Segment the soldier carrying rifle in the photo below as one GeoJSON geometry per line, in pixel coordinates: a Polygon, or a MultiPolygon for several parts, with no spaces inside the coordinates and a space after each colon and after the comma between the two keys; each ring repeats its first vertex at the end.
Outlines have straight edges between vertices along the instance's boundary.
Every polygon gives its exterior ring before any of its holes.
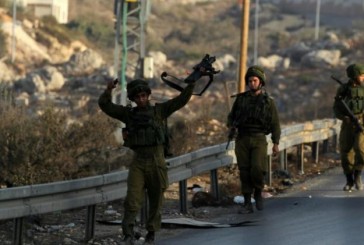
{"type": "Polygon", "coordinates": [[[361,174],[364,164],[364,136],[363,132],[364,106],[364,65],[356,64],[352,64],[347,67],[346,72],[349,79],[347,83],[343,83],[333,77],[332,78],[341,84],[337,91],[333,107],[335,117],[342,120],[341,130],[339,135],[340,139],[339,143],[340,147],[341,161],[343,171],[346,177],[346,183],[343,189],[345,191],[351,191],[354,187],[358,190],[362,190],[361,174]]]}

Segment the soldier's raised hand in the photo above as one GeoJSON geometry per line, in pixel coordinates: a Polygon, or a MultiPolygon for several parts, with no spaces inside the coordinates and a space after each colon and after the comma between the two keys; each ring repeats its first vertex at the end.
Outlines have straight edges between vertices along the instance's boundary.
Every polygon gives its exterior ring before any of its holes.
{"type": "Polygon", "coordinates": [[[117,78],[111,81],[112,80],[110,80],[107,85],[107,89],[111,91],[112,90],[115,88],[118,83],[119,82],[117,78]]]}

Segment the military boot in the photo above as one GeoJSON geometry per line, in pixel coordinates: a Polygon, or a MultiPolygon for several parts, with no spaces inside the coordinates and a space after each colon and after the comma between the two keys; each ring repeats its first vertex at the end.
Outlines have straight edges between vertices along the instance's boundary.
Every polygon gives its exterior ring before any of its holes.
{"type": "Polygon", "coordinates": [[[150,245],[154,245],[155,243],[154,244],[155,236],[155,232],[153,231],[149,231],[146,236],[144,244],[147,245],[147,244],[150,245]]]}
{"type": "Polygon", "coordinates": [[[355,188],[358,190],[363,190],[362,182],[361,177],[361,171],[357,170],[355,170],[354,173],[354,180],[355,188]]]}
{"type": "Polygon", "coordinates": [[[242,207],[238,211],[239,214],[246,214],[253,213],[253,206],[251,202],[251,193],[247,193],[245,194],[244,195],[244,203],[242,207]]]}
{"type": "Polygon", "coordinates": [[[346,176],[346,182],[347,180],[346,184],[343,189],[345,191],[351,191],[354,185],[354,181],[353,176],[352,174],[348,174],[344,175],[346,176]]]}
{"type": "Polygon", "coordinates": [[[133,242],[135,241],[133,236],[129,235],[125,235],[124,239],[123,240],[124,243],[123,244],[128,245],[132,245],[136,244],[133,242]]]}
{"type": "Polygon", "coordinates": [[[256,204],[256,206],[257,210],[263,210],[264,206],[263,208],[263,205],[262,190],[257,188],[256,188],[254,192],[254,197],[256,204]]]}

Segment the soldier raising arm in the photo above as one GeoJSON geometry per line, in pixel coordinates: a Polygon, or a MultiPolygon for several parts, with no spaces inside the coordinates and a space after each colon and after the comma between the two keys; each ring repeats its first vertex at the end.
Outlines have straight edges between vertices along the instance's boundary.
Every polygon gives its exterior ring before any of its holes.
{"type": "Polygon", "coordinates": [[[136,103],[136,107],[132,108],[112,103],[111,98],[112,91],[115,87],[114,81],[109,81],[106,89],[99,98],[99,105],[102,111],[111,117],[122,121],[126,126],[126,134],[125,145],[129,147],[135,152],[135,156],[130,166],[127,184],[127,195],[124,202],[124,215],[122,225],[125,244],[134,244],[134,231],[135,219],[140,209],[144,199],[144,191],[146,188],[149,201],[149,210],[148,219],[146,225],[147,235],[145,240],[145,244],[154,244],[155,232],[159,230],[161,226],[161,211],[164,193],[168,186],[168,179],[166,162],[164,157],[165,131],[164,120],[174,112],[183,107],[191,98],[194,86],[194,81],[190,82],[182,92],[176,97],[163,103],[151,105],[149,99],[151,90],[146,80],[136,79],[127,84],[127,95],[130,100],[136,103]]]}

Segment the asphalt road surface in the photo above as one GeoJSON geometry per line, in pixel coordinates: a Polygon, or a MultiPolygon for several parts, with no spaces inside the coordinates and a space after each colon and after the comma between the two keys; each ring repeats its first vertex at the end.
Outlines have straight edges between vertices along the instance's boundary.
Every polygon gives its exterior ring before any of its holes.
{"type": "Polygon", "coordinates": [[[257,245],[331,245],[359,245],[364,244],[364,191],[359,191],[345,192],[342,190],[345,178],[340,167],[327,172],[296,187],[287,193],[279,195],[269,199],[265,199],[265,209],[262,211],[256,211],[252,214],[230,214],[238,218],[239,221],[253,221],[255,225],[227,228],[187,229],[175,237],[171,237],[164,239],[158,239],[156,244],[161,245],[257,245]]]}

